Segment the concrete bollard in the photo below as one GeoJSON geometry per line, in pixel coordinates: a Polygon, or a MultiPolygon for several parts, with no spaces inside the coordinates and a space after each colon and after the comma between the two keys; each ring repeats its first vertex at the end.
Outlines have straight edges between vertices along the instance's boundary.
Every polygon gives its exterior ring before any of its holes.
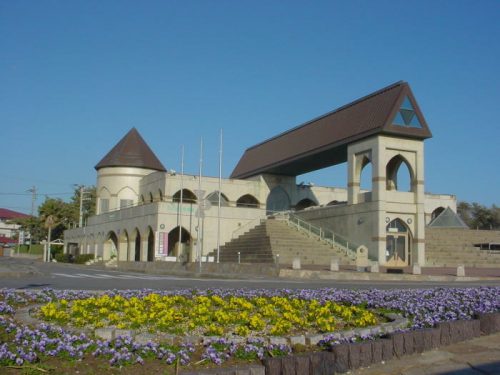
{"type": "Polygon", "coordinates": [[[379,268],[379,264],[377,263],[373,263],[370,268],[370,272],[373,273],[378,273],[380,272],[379,268]]]}
{"type": "Polygon", "coordinates": [[[363,246],[359,246],[356,251],[356,263],[357,271],[360,272],[365,272],[369,264],[368,255],[368,251],[367,247],[363,246]]]}
{"type": "Polygon", "coordinates": [[[415,275],[421,275],[421,268],[419,264],[418,263],[414,263],[416,264],[413,264],[412,269],[412,274],[415,275]]]}
{"type": "Polygon", "coordinates": [[[294,258],[293,261],[292,265],[292,269],[296,270],[300,270],[301,268],[301,262],[300,258],[294,258]]]}
{"type": "Polygon", "coordinates": [[[330,271],[334,271],[335,272],[339,271],[339,260],[336,258],[332,258],[331,260],[330,267],[330,271]]]}
{"type": "Polygon", "coordinates": [[[464,277],[465,275],[465,269],[464,265],[461,265],[457,267],[456,276],[459,277],[464,277]]]}

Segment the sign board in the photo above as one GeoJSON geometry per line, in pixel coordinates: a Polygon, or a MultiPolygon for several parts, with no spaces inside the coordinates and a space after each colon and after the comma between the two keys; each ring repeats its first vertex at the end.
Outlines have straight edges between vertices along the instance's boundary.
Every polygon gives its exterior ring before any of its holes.
{"type": "Polygon", "coordinates": [[[168,233],[166,232],[156,232],[157,243],[157,247],[156,252],[157,256],[166,256],[168,253],[168,233]]]}

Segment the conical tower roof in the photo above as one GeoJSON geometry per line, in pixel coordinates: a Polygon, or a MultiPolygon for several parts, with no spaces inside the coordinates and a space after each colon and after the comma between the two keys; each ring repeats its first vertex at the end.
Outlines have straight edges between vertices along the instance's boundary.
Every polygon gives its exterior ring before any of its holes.
{"type": "Polygon", "coordinates": [[[132,167],[150,169],[160,171],[166,171],[165,167],[162,164],[135,128],[132,128],[111,150],[95,167],[96,170],[107,167],[132,167]]]}

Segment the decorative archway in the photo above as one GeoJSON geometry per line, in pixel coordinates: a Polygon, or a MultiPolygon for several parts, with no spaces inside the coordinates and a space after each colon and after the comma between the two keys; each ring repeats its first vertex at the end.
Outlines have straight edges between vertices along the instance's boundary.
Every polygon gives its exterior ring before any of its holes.
{"type": "Polygon", "coordinates": [[[103,260],[108,260],[118,255],[118,249],[119,247],[118,238],[115,232],[111,231],[107,233],[106,239],[103,244],[103,260]]]}
{"type": "Polygon", "coordinates": [[[411,256],[411,243],[412,237],[410,229],[407,226],[401,219],[397,218],[388,223],[386,227],[386,265],[390,267],[403,267],[410,264],[411,256]]]}
{"type": "Polygon", "coordinates": [[[290,200],[289,196],[286,192],[281,186],[276,186],[278,187],[273,188],[268,196],[266,203],[266,210],[269,215],[275,212],[286,211],[290,209],[290,200]]]}
{"type": "Polygon", "coordinates": [[[140,232],[136,227],[135,232],[134,251],[134,261],[141,261],[141,237],[140,232]]]}
{"type": "Polygon", "coordinates": [[[372,169],[373,167],[371,162],[369,158],[365,156],[363,156],[360,167],[359,178],[360,190],[368,191],[372,191],[372,176],[373,174],[372,169]]]}
{"type": "Polygon", "coordinates": [[[260,204],[258,200],[253,195],[249,194],[246,194],[242,196],[236,201],[236,206],[238,207],[257,208],[258,208],[260,204]]]}
{"type": "Polygon", "coordinates": [[[179,232],[179,225],[171,230],[168,234],[168,256],[175,256],[179,258],[184,261],[187,261],[187,257],[191,243],[191,236],[188,230],[187,230],[182,226],[179,232]],[[179,233],[182,240],[180,242],[181,246],[179,246],[179,233]]]}
{"type": "Polygon", "coordinates": [[[154,233],[151,227],[148,227],[148,231],[147,250],[147,261],[150,262],[154,261],[155,255],[155,238],[154,233]]]}
{"type": "Polygon", "coordinates": [[[387,181],[386,186],[387,190],[392,191],[413,191],[414,174],[410,164],[402,155],[398,154],[389,161],[386,166],[386,175],[387,181]]]}

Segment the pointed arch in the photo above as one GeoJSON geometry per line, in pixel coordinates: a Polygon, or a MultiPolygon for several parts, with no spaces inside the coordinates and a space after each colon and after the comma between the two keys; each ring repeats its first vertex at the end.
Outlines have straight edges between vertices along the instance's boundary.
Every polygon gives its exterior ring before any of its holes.
{"type": "Polygon", "coordinates": [[[106,236],[103,245],[103,260],[108,260],[112,258],[117,256],[118,254],[119,243],[117,234],[113,231],[109,231],[106,236]]]}
{"type": "Polygon", "coordinates": [[[163,193],[161,189],[159,189],[158,192],[159,196],[159,200],[160,202],[163,201],[164,198],[163,193]]]}
{"type": "MultiPolygon", "coordinates": [[[[182,189],[182,202],[185,203],[190,203],[195,204],[197,201],[196,195],[190,190],[188,189],[182,189]]],[[[172,198],[173,202],[180,202],[181,196],[181,189],[174,194],[172,198]]]]}
{"type": "Polygon", "coordinates": [[[359,181],[360,185],[360,189],[366,191],[372,191],[372,168],[373,168],[371,160],[366,156],[364,156],[361,162],[360,168],[359,181]]]}
{"type": "Polygon", "coordinates": [[[104,186],[99,189],[98,200],[98,213],[105,213],[109,211],[109,207],[110,203],[111,193],[107,187],[104,186]]]}
{"type": "Polygon", "coordinates": [[[398,154],[389,161],[386,166],[386,186],[387,190],[391,191],[413,191],[414,182],[414,173],[412,168],[409,162],[400,154],[398,154]]]}
{"type": "Polygon", "coordinates": [[[149,262],[153,262],[155,257],[155,237],[153,229],[149,226],[148,228],[147,245],[147,261],[149,262]]]}
{"type": "Polygon", "coordinates": [[[192,240],[191,235],[188,230],[181,226],[180,231],[179,230],[179,225],[171,230],[168,234],[168,255],[173,256],[180,257],[184,259],[188,251],[192,240]],[[179,231],[181,232],[180,236],[181,238],[180,242],[182,246],[179,246],[179,231]]]}
{"type": "Polygon", "coordinates": [[[388,266],[406,266],[410,264],[412,253],[411,255],[412,241],[412,234],[410,229],[402,219],[396,218],[388,223],[386,227],[386,257],[385,261],[388,266]]]}
{"type": "Polygon", "coordinates": [[[134,240],[134,261],[141,261],[141,236],[140,232],[138,228],[135,228],[134,233],[135,233],[134,240]]]}
{"type": "Polygon", "coordinates": [[[285,190],[280,186],[276,186],[278,187],[273,188],[267,198],[266,203],[266,209],[268,214],[271,214],[275,212],[289,210],[291,205],[289,196],[285,190]]]}
{"type": "Polygon", "coordinates": [[[295,210],[297,210],[297,211],[305,209],[309,207],[315,206],[319,205],[317,203],[309,198],[304,198],[295,205],[295,210]]]}
{"type": "Polygon", "coordinates": [[[258,200],[253,195],[249,194],[246,194],[242,196],[236,201],[236,206],[239,207],[258,208],[259,208],[260,204],[258,200]]]}
{"type": "Polygon", "coordinates": [[[151,191],[149,194],[149,202],[151,203],[155,202],[154,201],[153,193],[151,191]]]}
{"type": "MultiPolygon", "coordinates": [[[[215,191],[211,193],[205,198],[208,200],[213,204],[211,205],[218,205],[219,195],[219,191],[215,191]]],[[[229,201],[227,197],[224,193],[222,193],[220,194],[221,198],[221,206],[223,206],[225,207],[229,205],[229,201]]]]}

